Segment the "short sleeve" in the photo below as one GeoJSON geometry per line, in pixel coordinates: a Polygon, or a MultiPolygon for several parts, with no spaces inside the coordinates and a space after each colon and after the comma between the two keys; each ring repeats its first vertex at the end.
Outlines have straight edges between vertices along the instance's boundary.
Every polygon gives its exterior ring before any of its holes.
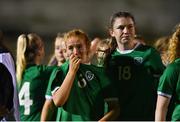
{"type": "Polygon", "coordinates": [[[176,72],[176,68],[174,64],[170,64],[166,69],[160,79],[160,81],[158,87],[158,95],[166,96],[167,97],[171,98],[171,97],[173,93],[176,88],[176,86],[178,79],[177,81],[178,72],[176,72]]]}
{"type": "Polygon", "coordinates": [[[51,95],[52,97],[52,92],[56,91],[57,89],[58,88],[59,88],[63,81],[63,75],[64,77],[63,72],[61,69],[62,68],[57,68],[59,69],[55,69],[52,73],[49,81],[48,88],[46,93],[51,95]]]}

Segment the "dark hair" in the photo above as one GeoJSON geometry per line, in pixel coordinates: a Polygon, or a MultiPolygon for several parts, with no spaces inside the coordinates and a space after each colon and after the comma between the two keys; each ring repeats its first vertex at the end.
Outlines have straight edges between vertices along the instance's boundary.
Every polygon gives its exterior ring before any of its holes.
{"type": "Polygon", "coordinates": [[[135,20],[133,15],[129,12],[120,11],[120,12],[115,13],[111,16],[109,24],[109,28],[112,28],[116,18],[124,17],[127,18],[128,17],[132,19],[135,25],[135,20]]]}
{"type": "MultiPolygon", "coordinates": [[[[125,17],[126,18],[131,18],[135,25],[135,19],[133,15],[129,12],[124,11],[120,11],[115,13],[110,17],[109,26],[108,28],[111,29],[113,28],[114,23],[117,18],[125,17]]],[[[104,62],[104,64],[105,70],[108,66],[109,68],[108,63],[111,57],[111,55],[115,50],[117,46],[117,43],[114,37],[111,37],[111,39],[110,43],[112,47],[109,54],[107,56],[104,62]]]]}

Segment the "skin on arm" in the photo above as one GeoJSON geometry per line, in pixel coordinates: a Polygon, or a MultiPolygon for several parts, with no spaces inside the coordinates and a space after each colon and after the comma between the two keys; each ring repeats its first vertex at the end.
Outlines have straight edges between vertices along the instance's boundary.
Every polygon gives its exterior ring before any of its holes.
{"type": "Polygon", "coordinates": [[[52,99],[49,99],[45,101],[42,111],[41,116],[41,121],[47,121],[51,120],[53,115],[55,111],[54,111],[56,107],[54,104],[52,99]]]}
{"type": "Polygon", "coordinates": [[[110,110],[98,121],[111,121],[117,119],[118,115],[119,116],[120,111],[120,107],[118,101],[119,100],[115,101],[107,101],[108,106],[108,110],[110,110]]]}
{"type": "Polygon", "coordinates": [[[155,115],[155,121],[158,121],[156,122],[161,121],[165,121],[166,120],[166,116],[168,109],[168,107],[170,102],[170,98],[164,96],[158,95],[157,100],[156,108],[155,115]]]}
{"type": "Polygon", "coordinates": [[[75,55],[71,55],[70,58],[69,70],[63,82],[60,87],[53,95],[53,100],[56,106],[63,106],[67,100],[68,98],[73,84],[77,71],[78,70],[80,65],[81,59],[80,59],[75,55]]]}

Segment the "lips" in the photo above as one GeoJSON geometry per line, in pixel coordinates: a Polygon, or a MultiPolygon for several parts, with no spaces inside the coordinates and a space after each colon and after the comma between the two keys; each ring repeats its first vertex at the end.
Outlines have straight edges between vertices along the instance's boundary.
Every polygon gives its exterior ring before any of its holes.
{"type": "Polygon", "coordinates": [[[61,55],[58,55],[59,58],[63,58],[65,56],[61,55]]]}
{"type": "Polygon", "coordinates": [[[126,38],[130,37],[130,35],[123,35],[122,37],[126,38]]]}
{"type": "Polygon", "coordinates": [[[122,39],[129,39],[131,37],[128,36],[124,36],[126,37],[122,37],[122,39]]]}

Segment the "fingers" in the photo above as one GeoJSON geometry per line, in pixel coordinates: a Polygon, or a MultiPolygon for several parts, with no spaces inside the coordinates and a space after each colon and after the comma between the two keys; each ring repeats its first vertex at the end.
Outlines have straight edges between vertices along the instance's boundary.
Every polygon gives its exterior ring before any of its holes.
{"type": "Polygon", "coordinates": [[[75,55],[71,55],[70,57],[70,61],[73,63],[77,64],[80,63],[81,59],[79,58],[75,55]]]}
{"type": "Polygon", "coordinates": [[[72,61],[76,61],[74,60],[78,58],[77,56],[72,54],[70,57],[71,62],[72,61]]]}
{"type": "Polygon", "coordinates": [[[71,55],[70,58],[70,70],[72,70],[76,72],[78,69],[81,62],[81,59],[79,58],[75,55],[71,55]]]}
{"type": "Polygon", "coordinates": [[[81,59],[79,57],[76,61],[76,64],[80,64],[81,63],[81,59]]]}
{"type": "Polygon", "coordinates": [[[74,64],[79,66],[79,65],[81,61],[81,59],[77,57],[76,57],[72,60],[74,64]]]}

